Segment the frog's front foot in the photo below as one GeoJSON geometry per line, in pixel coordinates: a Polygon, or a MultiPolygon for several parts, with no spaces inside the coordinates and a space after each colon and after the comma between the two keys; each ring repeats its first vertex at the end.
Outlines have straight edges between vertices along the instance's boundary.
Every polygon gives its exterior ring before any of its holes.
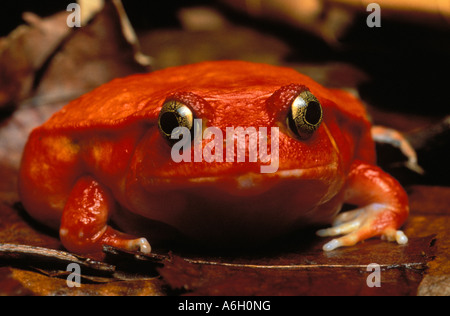
{"type": "Polygon", "coordinates": [[[108,189],[89,176],[86,176],[79,179],[74,186],[67,200],[62,216],[60,230],[59,230],[61,241],[67,250],[77,253],[92,253],[101,252],[103,245],[108,245],[132,251],[140,251],[146,254],[151,253],[151,247],[146,238],[139,238],[117,231],[108,225],[108,221],[116,206],[116,203],[113,198],[108,189]]]}
{"type": "Polygon", "coordinates": [[[343,246],[351,246],[360,241],[376,236],[380,236],[390,241],[395,241],[399,244],[406,244],[408,240],[407,236],[400,230],[396,230],[390,223],[395,223],[395,220],[388,218],[393,215],[395,216],[395,212],[392,213],[387,205],[374,203],[365,207],[343,213],[336,217],[332,227],[317,231],[317,235],[324,237],[343,235],[343,237],[334,239],[324,245],[322,250],[330,251],[343,246]]]}
{"type": "Polygon", "coordinates": [[[317,232],[318,235],[323,237],[343,235],[342,237],[334,239],[323,246],[324,251],[330,251],[342,246],[352,246],[358,242],[372,237],[379,236],[390,241],[397,241],[398,244],[406,244],[408,240],[407,236],[400,230],[398,230],[405,221],[409,213],[408,199],[406,193],[400,184],[392,177],[377,167],[357,160],[353,165],[349,174],[345,191],[345,202],[350,204],[357,205],[362,207],[341,214],[336,217],[331,228],[322,229],[317,232]]]}

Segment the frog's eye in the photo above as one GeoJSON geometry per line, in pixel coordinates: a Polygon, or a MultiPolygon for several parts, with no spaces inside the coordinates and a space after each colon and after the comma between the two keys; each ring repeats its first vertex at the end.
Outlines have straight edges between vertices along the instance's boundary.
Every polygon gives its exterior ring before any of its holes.
{"type": "Polygon", "coordinates": [[[290,107],[287,120],[287,124],[291,131],[300,139],[305,140],[311,137],[320,125],[322,121],[323,113],[321,104],[311,92],[307,91],[303,91],[294,99],[290,107]]]}
{"type": "Polygon", "coordinates": [[[192,131],[194,123],[194,116],[192,111],[189,107],[182,103],[174,100],[171,100],[166,102],[163,106],[159,115],[158,122],[158,126],[161,133],[165,137],[170,141],[172,140],[172,135],[175,128],[180,127],[185,127],[190,131],[193,136],[192,131]]]}

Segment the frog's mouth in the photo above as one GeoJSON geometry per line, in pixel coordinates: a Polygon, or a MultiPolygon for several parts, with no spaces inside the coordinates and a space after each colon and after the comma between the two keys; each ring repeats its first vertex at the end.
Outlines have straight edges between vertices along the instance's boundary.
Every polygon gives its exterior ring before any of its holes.
{"type": "Polygon", "coordinates": [[[165,192],[170,191],[187,192],[207,198],[210,196],[250,197],[261,195],[267,192],[288,187],[294,191],[298,188],[299,195],[303,191],[308,191],[319,188],[323,195],[324,200],[330,199],[340,188],[343,184],[344,180],[338,161],[325,165],[299,169],[279,170],[275,173],[270,173],[264,174],[252,171],[244,173],[240,175],[215,175],[196,177],[164,178],[152,178],[148,183],[144,184],[149,192],[165,192]]]}
{"type": "Polygon", "coordinates": [[[254,196],[263,194],[268,191],[281,187],[281,184],[287,184],[300,187],[307,187],[312,183],[321,183],[322,187],[327,188],[327,193],[322,197],[326,200],[330,198],[329,193],[336,192],[337,187],[342,186],[343,181],[339,180],[339,166],[337,162],[327,165],[301,169],[280,170],[275,173],[265,174],[250,172],[238,176],[230,177],[212,176],[191,178],[187,179],[188,183],[193,187],[205,187],[210,188],[215,187],[217,190],[225,192],[232,196],[254,196]]]}

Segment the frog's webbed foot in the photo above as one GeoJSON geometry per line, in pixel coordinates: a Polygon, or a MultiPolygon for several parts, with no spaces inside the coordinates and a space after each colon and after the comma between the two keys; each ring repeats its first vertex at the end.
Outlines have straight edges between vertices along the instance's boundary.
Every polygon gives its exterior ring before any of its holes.
{"type": "Polygon", "coordinates": [[[89,253],[102,252],[102,245],[108,245],[132,251],[140,251],[147,254],[151,252],[151,247],[148,241],[144,238],[138,238],[118,231],[112,228],[108,224],[108,220],[116,206],[109,190],[90,177],[86,176],[79,179],[73,188],[68,198],[61,218],[60,235],[61,240],[65,248],[76,253],[89,253]]]}
{"type": "Polygon", "coordinates": [[[331,228],[321,229],[316,233],[320,236],[325,237],[343,235],[344,236],[331,240],[322,248],[326,251],[330,251],[342,246],[352,246],[358,242],[372,237],[379,236],[390,241],[395,241],[399,244],[405,244],[409,241],[404,233],[398,229],[405,221],[409,213],[408,199],[405,191],[397,181],[378,167],[359,161],[355,161],[351,168],[347,181],[347,186],[345,189],[345,202],[354,205],[363,206],[354,210],[342,213],[336,217],[331,228]]]}
{"type": "Polygon", "coordinates": [[[324,245],[322,250],[330,251],[343,246],[351,246],[359,242],[372,237],[380,235],[389,241],[395,241],[399,244],[405,244],[409,241],[407,237],[401,230],[397,230],[391,226],[383,227],[383,222],[389,222],[389,210],[387,206],[382,204],[374,203],[365,207],[342,213],[335,220],[331,228],[322,229],[316,232],[318,236],[325,237],[343,235],[343,237],[334,239],[324,245]]]}

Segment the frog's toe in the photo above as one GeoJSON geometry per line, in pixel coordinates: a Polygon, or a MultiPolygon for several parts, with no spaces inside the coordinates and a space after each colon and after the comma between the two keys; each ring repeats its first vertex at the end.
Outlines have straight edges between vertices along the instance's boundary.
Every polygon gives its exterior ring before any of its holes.
{"type": "Polygon", "coordinates": [[[386,230],[386,231],[382,236],[381,235],[382,239],[386,239],[388,241],[394,241],[398,243],[399,244],[407,244],[408,242],[408,238],[403,231],[399,230],[391,229],[390,230],[386,230]]]}
{"type": "Polygon", "coordinates": [[[350,233],[354,231],[359,228],[361,224],[360,220],[355,219],[351,221],[334,226],[329,228],[323,229],[318,230],[316,233],[318,236],[323,237],[334,236],[346,234],[350,233]]]}
{"type": "Polygon", "coordinates": [[[344,212],[337,215],[333,222],[332,226],[338,226],[346,222],[351,221],[358,217],[358,215],[360,215],[363,210],[364,209],[354,209],[356,210],[348,211],[344,212]]]}
{"type": "Polygon", "coordinates": [[[151,248],[150,244],[147,240],[146,238],[139,238],[128,241],[128,243],[127,248],[131,250],[137,250],[145,254],[147,254],[151,253],[151,248]]]}
{"type": "Polygon", "coordinates": [[[338,215],[333,222],[332,227],[318,230],[316,234],[321,237],[337,236],[338,235],[348,234],[355,231],[363,225],[363,223],[367,221],[367,214],[370,209],[374,205],[371,205],[366,207],[360,208],[350,211],[344,212],[338,215]]]}
{"type": "Polygon", "coordinates": [[[356,231],[342,237],[334,239],[325,244],[322,248],[325,251],[331,251],[337,248],[346,246],[350,246],[354,245],[360,241],[365,239],[367,238],[361,238],[359,233],[356,231]]]}
{"type": "Polygon", "coordinates": [[[317,235],[324,237],[343,235],[342,237],[336,238],[330,241],[323,246],[323,250],[330,251],[343,246],[351,246],[366,239],[376,236],[380,236],[389,241],[395,241],[399,244],[406,244],[408,240],[407,236],[400,230],[396,230],[393,225],[395,224],[388,206],[381,204],[375,203],[362,208],[341,214],[334,222],[335,226],[317,231],[317,235]]]}
{"type": "Polygon", "coordinates": [[[332,240],[324,245],[323,248],[324,251],[330,251],[340,247],[347,246],[351,246],[364,239],[369,238],[365,232],[361,228],[361,219],[356,219],[356,220],[333,227],[317,231],[317,235],[321,237],[325,237],[343,235],[345,236],[338,238],[332,240]]]}
{"type": "MultiPolygon", "coordinates": [[[[324,245],[323,248],[324,251],[330,251],[340,247],[349,246],[355,245],[358,242],[374,236],[379,234],[373,232],[373,230],[369,230],[358,230],[339,238],[334,239],[324,245]]],[[[399,230],[393,230],[389,229],[386,233],[382,234],[382,239],[386,239],[389,241],[395,241],[399,244],[407,244],[408,238],[403,231],[399,230]]]]}

